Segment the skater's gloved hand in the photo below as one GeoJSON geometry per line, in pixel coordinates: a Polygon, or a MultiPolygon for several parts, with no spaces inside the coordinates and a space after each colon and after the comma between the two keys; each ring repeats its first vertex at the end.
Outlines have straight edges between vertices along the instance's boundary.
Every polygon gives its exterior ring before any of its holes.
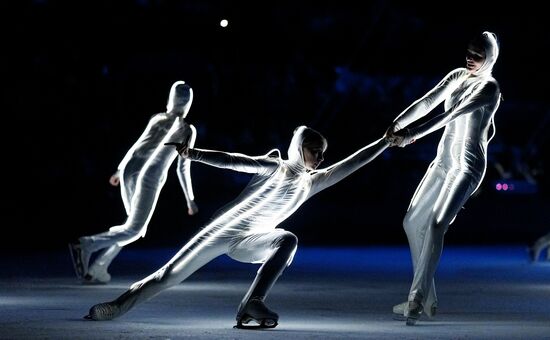
{"type": "Polygon", "coordinates": [[[188,204],[188,214],[191,216],[197,214],[199,210],[198,207],[194,201],[190,201],[188,204]]]}
{"type": "Polygon", "coordinates": [[[404,147],[415,142],[415,140],[410,130],[411,129],[405,128],[393,133],[393,139],[392,144],[400,147],[404,147]]]}
{"type": "Polygon", "coordinates": [[[165,146],[175,146],[176,148],[176,150],[182,157],[187,158],[189,155],[189,148],[187,144],[185,143],[171,142],[167,142],[169,143],[164,143],[165,146]]]}
{"type": "Polygon", "coordinates": [[[400,129],[399,124],[395,122],[393,122],[387,129],[384,135],[384,139],[389,143],[390,143],[390,147],[396,146],[400,146],[403,142],[404,137],[396,134],[400,129]]]}
{"type": "Polygon", "coordinates": [[[399,130],[399,125],[395,122],[393,122],[386,130],[384,136],[387,139],[394,137],[394,133],[399,130]]]}
{"type": "Polygon", "coordinates": [[[391,135],[393,136],[384,135],[384,140],[389,143],[389,146],[392,147],[399,145],[398,137],[391,135]]]}
{"type": "Polygon", "coordinates": [[[118,170],[110,177],[109,182],[112,186],[118,186],[120,182],[120,174],[118,170]]]}
{"type": "Polygon", "coordinates": [[[189,154],[189,142],[192,134],[188,134],[181,143],[176,142],[172,142],[164,143],[165,146],[175,146],[177,151],[179,155],[185,158],[188,158],[189,154]]]}

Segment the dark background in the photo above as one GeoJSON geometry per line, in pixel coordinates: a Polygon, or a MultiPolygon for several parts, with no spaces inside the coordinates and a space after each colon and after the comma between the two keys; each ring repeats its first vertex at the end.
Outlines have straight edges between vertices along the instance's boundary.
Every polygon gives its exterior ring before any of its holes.
{"type": "MultiPolygon", "coordinates": [[[[490,142],[486,176],[479,190],[467,203],[445,237],[448,244],[483,244],[512,243],[529,244],[550,229],[550,203],[548,183],[548,120],[550,113],[548,88],[549,34],[547,12],[538,1],[523,1],[512,6],[494,2],[432,4],[409,1],[301,1],[116,1],[34,1],[1,4],[3,50],[0,61],[3,84],[4,193],[3,250],[61,248],[76,237],[101,232],[124,222],[125,216],[118,188],[111,187],[107,181],[130,146],[137,140],[151,115],[164,110],[172,82],[183,79],[194,88],[194,101],[187,120],[198,128],[197,147],[257,155],[279,147],[284,156],[294,128],[302,123],[321,131],[330,141],[323,166],[330,165],[378,138],[398,113],[434,86],[448,71],[465,65],[465,48],[470,38],[486,29],[498,34],[502,50],[493,73],[500,84],[504,99],[496,115],[497,136],[490,142]],[[513,185],[514,190],[496,191],[497,182],[513,185]],[[223,29],[218,22],[228,18],[229,26],[223,29]]],[[[302,244],[360,246],[407,243],[400,224],[415,189],[434,154],[442,129],[404,149],[393,148],[345,180],[309,200],[280,226],[297,234],[302,244]]],[[[194,163],[191,171],[200,215],[187,217],[185,202],[173,166],[146,236],[128,247],[179,246],[203,225],[215,210],[238,194],[251,177],[194,163]]]]}

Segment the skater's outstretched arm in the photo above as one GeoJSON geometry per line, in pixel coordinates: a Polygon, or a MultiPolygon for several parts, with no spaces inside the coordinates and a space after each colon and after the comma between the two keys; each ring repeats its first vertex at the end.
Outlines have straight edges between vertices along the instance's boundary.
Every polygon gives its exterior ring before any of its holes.
{"type": "Polygon", "coordinates": [[[232,153],[214,150],[196,149],[189,149],[189,159],[220,168],[228,169],[241,172],[252,173],[258,173],[266,171],[275,170],[279,165],[279,160],[276,158],[272,158],[265,155],[259,156],[250,156],[239,153],[232,153]]]}
{"type": "Polygon", "coordinates": [[[492,81],[488,81],[481,85],[469,95],[459,101],[449,109],[418,126],[404,129],[394,133],[394,135],[403,137],[403,141],[398,145],[402,147],[437,130],[451,122],[460,116],[466,114],[470,114],[487,105],[491,105],[491,109],[493,109],[492,105],[499,101],[500,95],[498,84],[492,81]]]}
{"type": "Polygon", "coordinates": [[[362,148],[346,158],[326,168],[317,170],[312,175],[312,186],[311,195],[337,183],[374,159],[386,149],[391,143],[385,138],[380,138],[380,139],[362,148]]]}
{"type": "Polygon", "coordinates": [[[212,166],[242,172],[258,174],[257,173],[273,171],[278,167],[280,159],[273,156],[273,149],[268,154],[259,156],[250,156],[239,153],[232,153],[221,151],[201,149],[191,149],[188,142],[181,143],[173,142],[169,143],[165,143],[166,146],[175,146],[179,154],[184,158],[203,163],[212,166]]]}
{"type": "Polygon", "coordinates": [[[390,132],[394,132],[400,130],[419,119],[425,116],[444,100],[454,88],[452,85],[455,81],[462,79],[466,74],[465,69],[459,68],[448,73],[434,88],[429,91],[422,97],[415,101],[400,114],[389,128],[390,132]]]}

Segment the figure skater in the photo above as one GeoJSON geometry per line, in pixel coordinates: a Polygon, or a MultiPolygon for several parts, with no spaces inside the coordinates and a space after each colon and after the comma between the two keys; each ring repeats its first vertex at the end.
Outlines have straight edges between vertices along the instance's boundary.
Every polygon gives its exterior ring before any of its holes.
{"type": "MultiPolygon", "coordinates": [[[[191,107],[193,96],[193,92],[190,86],[183,81],[177,81],[171,86],[166,112],[157,113],[151,117],[144,131],[127,153],[119,165],[116,173],[111,176],[110,183],[115,186],[120,183],[122,200],[127,214],[127,218],[124,224],[112,227],[108,231],[94,235],[80,237],[78,243],[71,243],[69,247],[77,276],[84,283],[106,283],[110,281],[111,277],[107,270],[111,263],[118,254],[122,247],[133,242],[141,237],[145,236],[148,224],[153,214],[159,195],[165,183],[168,170],[173,162],[177,157],[177,151],[164,147],[164,143],[176,139],[189,138],[190,146],[194,145],[196,134],[195,128],[184,121],[191,107]],[[89,263],[92,253],[101,251],[90,266],[89,263]]],[[[187,202],[188,214],[193,215],[199,212],[194,197],[190,172],[190,161],[179,157],[177,167],[178,178],[187,202]]]]}
{"type": "Polygon", "coordinates": [[[339,162],[327,168],[316,170],[323,159],[323,154],[327,147],[327,140],[318,132],[303,125],[295,129],[288,151],[288,159],[282,159],[279,151],[275,149],[265,155],[252,157],[243,154],[209,150],[193,149],[184,143],[173,143],[182,157],[217,167],[255,174],[243,192],[232,202],[215,214],[211,221],[178,251],[175,256],[157,271],[140,281],[135,283],[124,293],[113,301],[94,305],[85,318],[95,320],[110,320],[125,313],[137,304],[147,300],[164,290],[180,283],[200,268],[223,253],[240,262],[261,264],[254,281],[238,307],[236,318],[238,328],[248,328],[247,324],[253,321],[259,325],[251,327],[273,328],[278,324],[278,314],[268,308],[264,302],[270,290],[283,271],[291,262],[297,247],[298,239],[294,234],[277,226],[291,215],[309,198],[324,189],[335,184],[374,159],[388,147],[389,142],[382,138],[366,146],[339,162]]]}
{"type": "Polygon", "coordinates": [[[445,233],[461,208],[479,186],[485,174],[487,161],[487,146],[494,134],[494,115],[498,108],[501,100],[501,95],[498,82],[492,77],[492,70],[499,53],[499,48],[496,35],[486,31],[470,41],[466,53],[466,68],[459,68],[450,72],[431,90],[422,97],[414,102],[397,117],[387,131],[386,136],[395,144],[403,147],[445,126],[435,157],[415,192],[404,219],[403,224],[409,243],[414,269],[414,275],[407,302],[394,306],[393,312],[405,316],[407,325],[414,325],[424,311],[429,317],[436,315],[438,303],[435,290],[434,275],[440,259],[445,233]],[[432,111],[444,100],[444,111],[421,124],[417,121],[432,111]]]}

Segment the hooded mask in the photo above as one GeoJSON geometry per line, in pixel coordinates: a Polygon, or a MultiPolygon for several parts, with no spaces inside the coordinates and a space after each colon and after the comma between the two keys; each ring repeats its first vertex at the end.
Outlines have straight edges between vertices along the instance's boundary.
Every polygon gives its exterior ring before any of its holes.
{"type": "Polygon", "coordinates": [[[191,106],[193,98],[193,93],[192,88],[183,81],[177,81],[172,85],[169,96],[168,102],[166,108],[168,113],[174,113],[180,115],[184,119],[187,115],[191,106]]]}
{"type": "Polygon", "coordinates": [[[481,67],[474,74],[478,76],[491,76],[492,71],[494,64],[495,64],[499,54],[499,50],[497,38],[495,34],[491,32],[486,31],[482,33],[478,43],[485,49],[485,60],[481,67]]]}
{"type": "Polygon", "coordinates": [[[302,144],[303,144],[304,137],[303,133],[307,127],[304,125],[297,127],[294,131],[293,136],[290,144],[288,148],[288,160],[286,161],[289,167],[293,172],[298,173],[306,171],[305,163],[304,161],[302,144]]]}

